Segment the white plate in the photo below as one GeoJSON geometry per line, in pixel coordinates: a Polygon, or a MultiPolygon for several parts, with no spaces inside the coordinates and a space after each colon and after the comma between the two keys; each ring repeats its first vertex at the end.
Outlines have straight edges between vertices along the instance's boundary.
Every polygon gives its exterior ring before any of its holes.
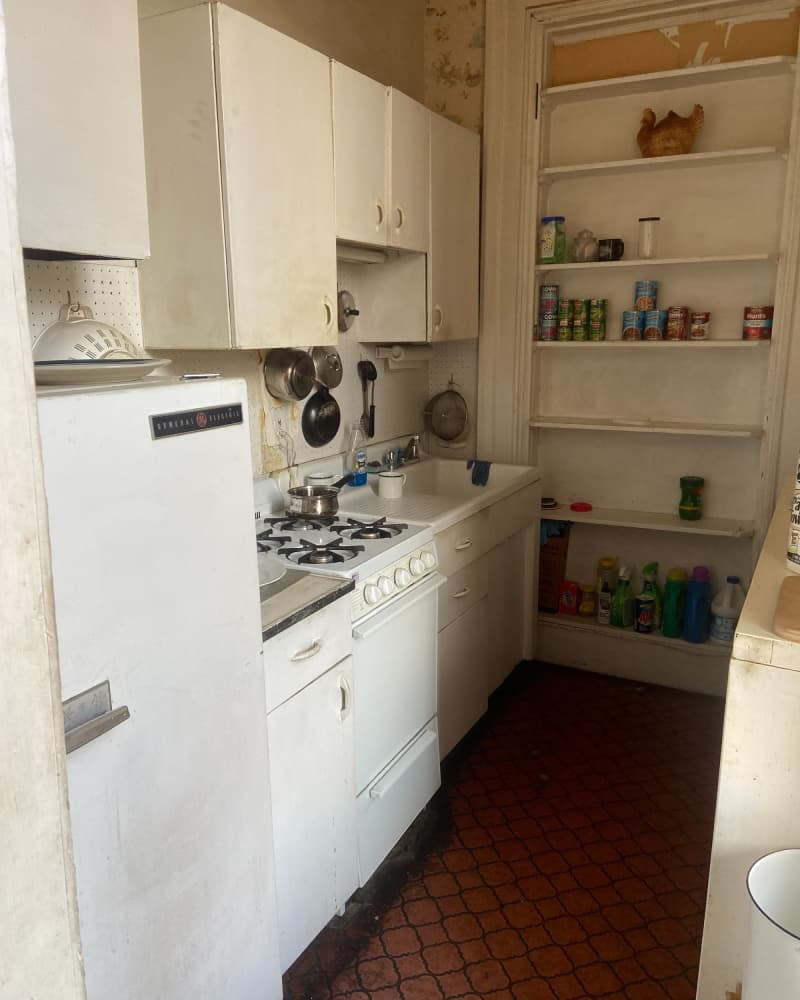
{"type": "Polygon", "coordinates": [[[84,361],[35,362],[35,379],[37,384],[48,385],[99,384],[103,383],[138,380],[158,369],[172,363],[170,359],[144,358],[137,359],[84,361]]]}

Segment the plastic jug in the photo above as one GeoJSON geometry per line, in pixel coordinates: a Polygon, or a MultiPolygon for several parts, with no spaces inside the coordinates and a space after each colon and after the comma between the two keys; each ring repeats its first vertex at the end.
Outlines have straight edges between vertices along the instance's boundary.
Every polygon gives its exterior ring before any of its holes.
{"type": "Polygon", "coordinates": [[[735,630],[745,599],[745,594],[738,576],[733,575],[727,577],[725,586],[714,598],[711,605],[711,617],[710,636],[713,641],[732,643],[735,630]]]}
{"type": "Polygon", "coordinates": [[[704,566],[695,566],[687,586],[686,603],[684,627],[684,637],[688,642],[701,643],[707,641],[709,634],[710,587],[710,577],[708,568],[704,566]]]}
{"type": "Polygon", "coordinates": [[[667,572],[664,593],[663,622],[662,631],[664,636],[675,638],[682,636],[684,623],[687,579],[686,571],[680,567],[673,567],[667,572]]]}

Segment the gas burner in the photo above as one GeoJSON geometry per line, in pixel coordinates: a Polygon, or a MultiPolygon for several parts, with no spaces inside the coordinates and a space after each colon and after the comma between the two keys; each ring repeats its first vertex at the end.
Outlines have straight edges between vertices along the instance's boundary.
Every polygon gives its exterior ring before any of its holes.
{"type": "Polygon", "coordinates": [[[278,546],[291,542],[291,537],[287,535],[276,535],[272,528],[268,528],[256,534],[257,550],[263,552],[270,552],[278,546]]]}
{"type": "Polygon", "coordinates": [[[364,551],[364,546],[346,546],[341,544],[341,540],[337,539],[327,543],[316,543],[300,538],[295,547],[283,548],[279,549],[277,554],[285,556],[294,563],[300,565],[325,565],[345,562],[354,558],[359,553],[364,551]]]}
{"type": "Polygon", "coordinates": [[[298,532],[313,531],[323,531],[329,528],[334,518],[323,516],[311,516],[299,515],[293,516],[281,515],[283,516],[265,518],[264,521],[280,531],[298,532]]]}
{"type": "Polygon", "coordinates": [[[386,523],[386,516],[372,522],[364,522],[350,517],[346,518],[346,523],[335,523],[330,526],[330,530],[338,532],[351,540],[374,540],[391,538],[399,535],[409,527],[405,523],[386,523]]]}

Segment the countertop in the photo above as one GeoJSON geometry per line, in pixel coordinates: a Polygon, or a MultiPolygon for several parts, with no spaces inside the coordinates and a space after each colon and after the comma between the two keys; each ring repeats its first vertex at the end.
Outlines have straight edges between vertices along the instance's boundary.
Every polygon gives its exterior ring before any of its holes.
{"type": "Polygon", "coordinates": [[[789,526],[789,514],[792,489],[787,486],[780,493],[735,634],[733,646],[733,656],[738,659],[771,666],[800,671],[800,644],[779,637],[772,630],[773,618],[780,589],[785,577],[792,575],[785,564],[789,526]]]}
{"type": "Polygon", "coordinates": [[[275,583],[261,587],[261,608],[262,642],[267,640],[354,590],[354,581],[350,579],[319,575],[297,570],[287,570],[285,576],[275,583]]]}

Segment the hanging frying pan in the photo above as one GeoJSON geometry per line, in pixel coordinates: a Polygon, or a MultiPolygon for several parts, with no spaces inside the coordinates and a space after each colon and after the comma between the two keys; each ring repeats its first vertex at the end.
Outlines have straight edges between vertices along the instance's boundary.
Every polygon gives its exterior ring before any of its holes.
{"type": "Polygon", "coordinates": [[[301,427],[305,441],[312,447],[321,447],[331,442],[338,432],[341,419],[341,412],[338,404],[326,387],[321,386],[307,401],[304,407],[301,422],[301,427]]]}

